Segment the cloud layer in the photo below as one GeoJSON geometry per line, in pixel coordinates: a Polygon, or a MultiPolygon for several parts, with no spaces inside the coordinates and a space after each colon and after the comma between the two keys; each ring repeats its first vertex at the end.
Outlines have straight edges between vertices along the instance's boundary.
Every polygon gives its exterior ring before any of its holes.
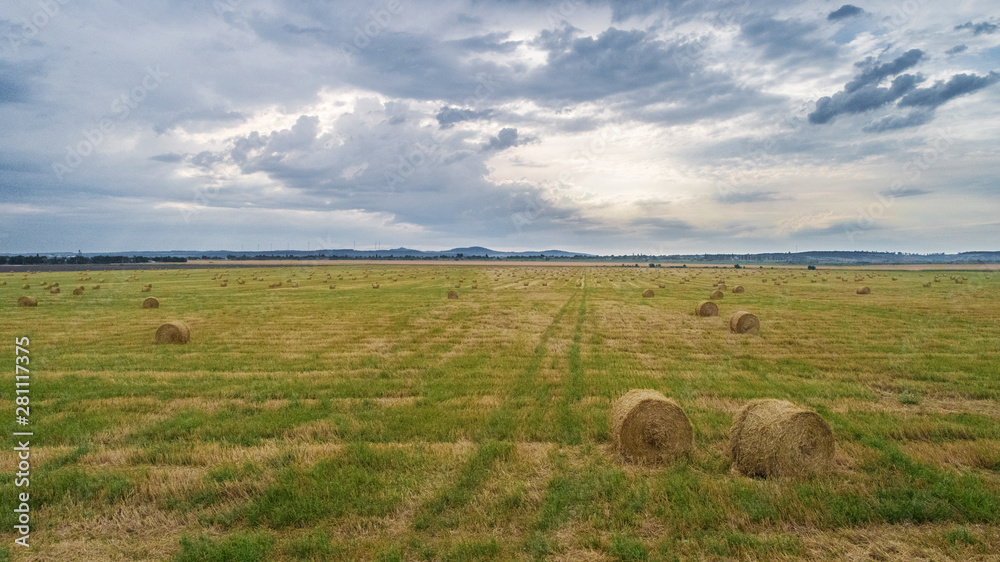
{"type": "Polygon", "coordinates": [[[629,253],[783,251],[794,248],[958,251],[997,239],[995,179],[1000,168],[994,141],[998,98],[997,27],[988,1],[894,6],[738,0],[613,2],[585,1],[445,0],[432,9],[408,0],[349,0],[332,4],[268,0],[209,3],[174,2],[138,7],[109,2],[58,3],[46,13],[39,4],[9,3],[0,8],[0,119],[7,134],[0,138],[0,252],[408,246],[427,249],[478,244],[504,249],[561,247],[568,250],[629,253]]]}

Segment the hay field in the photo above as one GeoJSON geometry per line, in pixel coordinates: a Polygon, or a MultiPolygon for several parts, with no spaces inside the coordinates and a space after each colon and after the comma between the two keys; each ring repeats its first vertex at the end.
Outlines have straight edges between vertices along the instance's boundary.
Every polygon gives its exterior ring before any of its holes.
{"type": "Polygon", "coordinates": [[[0,449],[0,521],[5,535],[0,554],[15,560],[368,560],[989,559],[1000,546],[1000,276],[987,272],[801,270],[347,264],[280,268],[0,274],[0,359],[7,373],[0,406],[8,436],[13,430],[14,337],[31,337],[32,549],[13,548],[16,457],[10,446],[0,449]],[[818,412],[832,427],[836,442],[834,473],[810,479],[751,479],[732,473],[727,449],[733,416],[749,399],[785,399],[818,412]],[[614,400],[632,388],[655,389],[679,403],[693,424],[695,449],[687,460],[660,469],[621,464],[611,448],[610,411],[614,400]],[[158,326],[179,319],[191,327],[189,344],[153,345],[158,326]],[[727,286],[717,316],[697,317],[692,313],[723,277],[727,286]],[[759,335],[730,333],[730,315],[741,309],[760,318],[759,335]],[[81,295],[51,294],[40,283],[86,288],[81,295]],[[17,308],[22,295],[36,296],[38,308],[17,308]],[[159,299],[160,308],[142,309],[149,296],[159,299]]]}

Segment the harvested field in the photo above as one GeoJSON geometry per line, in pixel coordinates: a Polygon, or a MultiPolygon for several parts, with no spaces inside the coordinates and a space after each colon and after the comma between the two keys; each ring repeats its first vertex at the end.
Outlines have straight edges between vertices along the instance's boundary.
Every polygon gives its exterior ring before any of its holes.
{"type": "MultiPolygon", "coordinates": [[[[813,283],[794,269],[725,271],[726,281],[752,289],[714,302],[719,315],[697,317],[691,309],[710,294],[720,272],[545,265],[353,264],[227,269],[93,271],[102,288],[79,297],[36,291],[37,309],[17,308],[22,276],[0,272],[0,340],[31,337],[31,363],[39,372],[31,389],[32,547],[29,554],[12,548],[17,460],[11,446],[0,452],[0,517],[10,539],[0,549],[14,560],[120,560],[233,559],[232,552],[266,560],[381,559],[713,560],[850,559],[989,560],[1000,543],[1000,309],[996,305],[1000,276],[965,270],[965,283],[933,282],[934,272],[841,270],[834,273],[872,288],[863,298],[846,282],[813,283]],[[735,471],[729,452],[734,418],[755,399],[781,399],[818,414],[830,425],[836,445],[828,471],[808,477],[753,478],[735,471]],[[622,462],[614,446],[612,407],[630,389],[652,389],[680,405],[692,425],[693,447],[681,460],[661,464],[622,462]],[[153,333],[174,319],[189,325],[192,339],[184,345],[156,345],[153,333]],[[749,310],[765,324],[756,336],[730,332],[731,316],[749,310]],[[152,283],[163,307],[141,311],[140,288],[152,283]],[[444,298],[462,280],[463,289],[459,299],[444,298]],[[643,298],[643,289],[662,285],[655,298],[643,298]]],[[[31,280],[78,286],[79,273],[47,272],[31,280]]],[[[1,404],[13,432],[13,394],[4,393],[1,404]]],[[[13,345],[0,346],[0,362],[14,364],[13,345]]]]}

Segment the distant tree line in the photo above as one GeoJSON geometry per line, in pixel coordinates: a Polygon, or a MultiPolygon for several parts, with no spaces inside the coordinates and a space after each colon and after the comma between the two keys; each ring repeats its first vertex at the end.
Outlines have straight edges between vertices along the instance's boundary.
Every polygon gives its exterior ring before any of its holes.
{"type": "Polygon", "coordinates": [[[98,265],[109,264],[129,264],[157,262],[182,263],[187,262],[187,257],[172,257],[172,256],[152,258],[141,256],[112,256],[108,255],[86,256],[80,255],[64,257],[44,256],[37,254],[33,256],[18,255],[14,256],[0,256],[0,265],[83,265],[94,264],[98,265]]]}

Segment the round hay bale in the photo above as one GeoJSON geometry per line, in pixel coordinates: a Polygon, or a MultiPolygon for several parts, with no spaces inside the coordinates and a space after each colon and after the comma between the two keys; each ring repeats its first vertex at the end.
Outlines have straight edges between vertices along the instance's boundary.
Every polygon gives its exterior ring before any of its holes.
{"type": "Polygon", "coordinates": [[[662,289],[666,288],[666,284],[664,283],[659,283],[658,286],[662,289]]]}
{"type": "Polygon", "coordinates": [[[447,293],[447,298],[450,299],[458,299],[458,295],[457,291],[452,290],[447,293]]]}
{"type": "Polygon", "coordinates": [[[713,300],[719,300],[724,298],[724,294],[721,290],[717,290],[713,292],[712,291],[710,298],[713,300]]]}
{"type": "Polygon", "coordinates": [[[155,337],[155,343],[160,344],[184,344],[188,342],[190,338],[190,330],[186,323],[182,321],[173,321],[160,326],[156,332],[155,337]]]}
{"type": "Polygon", "coordinates": [[[93,286],[93,290],[97,290],[101,288],[101,285],[98,284],[93,286]]]}
{"type": "Polygon", "coordinates": [[[858,289],[857,289],[856,293],[860,295],[868,294],[872,293],[869,287],[865,286],[858,289]]]}
{"type": "Polygon", "coordinates": [[[710,301],[703,301],[696,306],[695,313],[696,316],[706,317],[713,316],[718,316],[718,306],[714,302],[710,301]]]}
{"type": "Polygon", "coordinates": [[[737,471],[746,476],[757,477],[792,477],[826,473],[831,468],[835,445],[831,426],[817,414],[787,401],[771,399],[762,399],[749,402],[735,417],[730,436],[730,456],[737,471]]]}
{"type": "Polygon", "coordinates": [[[57,287],[50,290],[50,294],[59,294],[61,293],[61,289],[57,287]]]}
{"type": "Polygon", "coordinates": [[[154,309],[159,307],[159,302],[157,298],[153,297],[149,297],[144,300],[142,304],[142,308],[147,309],[154,309]]]}
{"type": "Polygon", "coordinates": [[[28,284],[24,284],[22,287],[23,290],[28,290],[30,289],[30,285],[28,284]]]}
{"type": "Polygon", "coordinates": [[[742,334],[746,333],[755,334],[759,332],[759,320],[756,316],[745,311],[738,311],[731,316],[730,325],[731,331],[735,333],[742,334]]]}
{"type": "Polygon", "coordinates": [[[657,391],[645,389],[632,389],[614,403],[611,414],[612,420],[612,434],[616,451],[624,458],[634,462],[654,464],[669,463],[690,452],[693,447],[693,429],[689,420],[681,408],[672,400],[665,397],[657,391]]]}
{"type": "Polygon", "coordinates": [[[73,295],[75,296],[79,296],[83,294],[84,290],[82,287],[78,287],[73,290],[73,295]]]}
{"type": "Polygon", "coordinates": [[[727,290],[727,285],[724,283],[719,283],[717,288],[719,289],[717,290],[723,291],[727,290]]]}
{"type": "Polygon", "coordinates": [[[151,292],[151,287],[143,287],[141,290],[141,292],[151,292]]]}
{"type": "Polygon", "coordinates": [[[736,293],[744,293],[745,291],[744,287],[742,286],[738,286],[734,288],[733,292],[736,293]]]}
{"type": "Polygon", "coordinates": [[[648,289],[641,294],[645,298],[650,298],[654,297],[654,292],[652,289],[648,289]]]}
{"type": "Polygon", "coordinates": [[[37,307],[37,301],[34,297],[30,296],[23,296],[18,299],[17,304],[18,307],[37,307]]]}

